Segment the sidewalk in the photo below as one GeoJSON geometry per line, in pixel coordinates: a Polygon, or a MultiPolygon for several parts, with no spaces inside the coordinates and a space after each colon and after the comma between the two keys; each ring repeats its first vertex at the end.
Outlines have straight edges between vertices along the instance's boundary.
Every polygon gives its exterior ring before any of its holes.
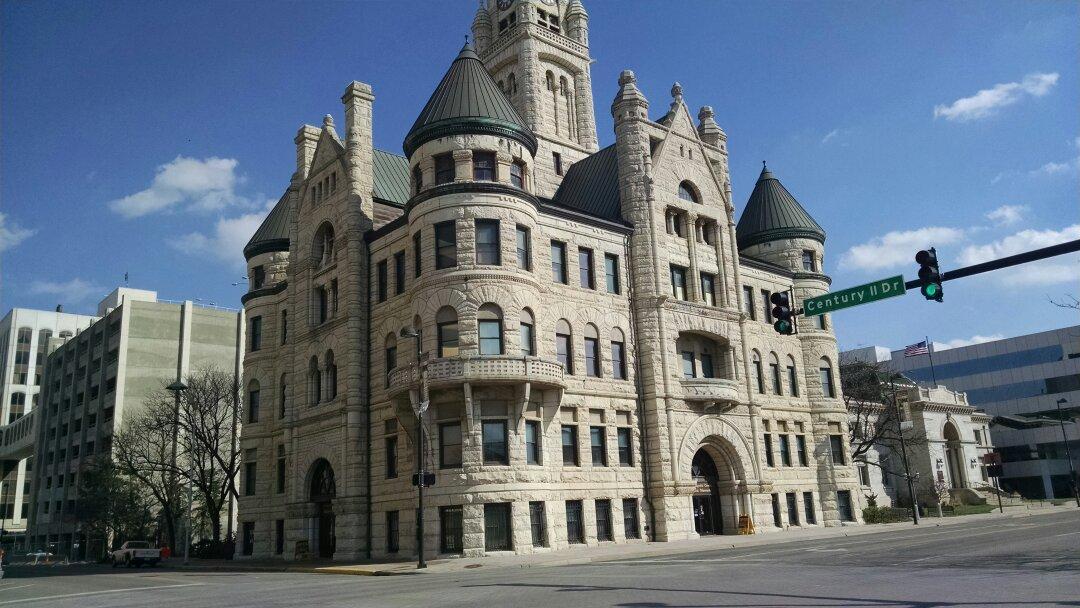
{"type": "MultiPolygon", "coordinates": [[[[606,544],[597,546],[577,546],[556,551],[545,551],[524,555],[503,554],[496,556],[468,558],[463,557],[429,560],[427,570],[416,570],[414,561],[347,565],[334,562],[283,562],[279,560],[199,560],[188,566],[169,563],[169,567],[192,570],[268,571],[371,576],[386,576],[449,572],[479,568],[492,569],[560,566],[639,558],[668,556],[714,550],[780,544],[795,541],[860,536],[913,528],[911,521],[890,524],[850,525],[829,528],[819,527],[774,531],[744,536],[714,536],[662,543],[606,544]]],[[[920,527],[925,528],[954,525],[969,522],[1021,518],[1056,513],[1076,511],[1075,507],[1064,505],[1022,509],[1008,507],[1003,515],[997,512],[945,518],[923,517],[920,527]]]]}

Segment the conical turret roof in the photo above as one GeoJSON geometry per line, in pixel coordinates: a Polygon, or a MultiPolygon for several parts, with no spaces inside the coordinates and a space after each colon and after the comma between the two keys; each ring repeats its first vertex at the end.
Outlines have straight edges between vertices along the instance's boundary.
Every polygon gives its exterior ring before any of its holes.
{"type": "Polygon", "coordinates": [[[289,251],[288,202],[286,192],[273,208],[256,231],[244,248],[245,259],[250,259],[257,254],[279,251],[289,251]]]}
{"type": "Polygon", "coordinates": [[[433,93],[404,140],[403,148],[406,155],[410,156],[423,143],[441,137],[458,134],[488,134],[515,139],[535,154],[537,149],[537,140],[484,67],[471,45],[466,43],[433,93]]]}
{"type": "Polygon", "coordinates": [[[738,247],[742,249],[764,242],[788,238],[809,238],[824,243],[826,235],[822,228],[780,182],[766,166],[762,171],[737,224],[736,234],[738,247]]]}

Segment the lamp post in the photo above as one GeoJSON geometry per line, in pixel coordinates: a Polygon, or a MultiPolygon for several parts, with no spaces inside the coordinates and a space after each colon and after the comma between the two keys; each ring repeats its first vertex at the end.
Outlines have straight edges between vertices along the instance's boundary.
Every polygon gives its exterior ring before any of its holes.
{"type": "Polygon", "coordinates": [[[422,367],[422,345],[421,334],[417,329],[403,328],[400,333],[401,338],[412,338],[416,344],[416,357],[417,371],[420,376],[420,384],[416,410],[417,416],[417,459],[416,463],[417,475],[417,532],[418,554],[417,569],[423,569],[427,567],[425,559],[424,516],[425,458],[425,437],[423,419],[426,408],[426,400],[425,379],[422,367]]]}
{"type": "MultiPolygon", "coordinates": [[[[170,494],[179,498],[177,488],[177,458],[179,427],[179,420],[181,397],[182,392],[189,387],[178,378],[165,388],[174,394],[173,425],[173,434],[171,448],[171,463],[172,469],[170,485],[170,494]]],[[[176,522],[174,513],[173,526],[173,537],[171,540],[174,546],[176,542],[175,533],[176,522]]]]}
{"type": "Polygon", "coordinates": [[[1056,401],[1060,428],[1062,433],[1066,456],[1069,468],[1069,480],[1074,498],[1078,507],[1080,507],[1080,489],[1077,484],[1075,471],[1072,459],[1068,441],[1064,425],[1064,418],[1061,408],[1062,404],[1067,403],[1066,399],[1062,398],[1056,401]]]}
{"type": "Polygon", "coordinates": [[[904,427],[902,419],[902,411],[897,396],[897,390],[895,386],[895,376],[890,378],[891,392],[893,402],[896,412],[898,434],[902,453],[902,460],[910,498],[912,502],[912,519],[914,525],[919,525],[920,521],[917,497],[914,484],[910,470],[908,457],[906,450],[906,442],[904,436],[904,427]]]}

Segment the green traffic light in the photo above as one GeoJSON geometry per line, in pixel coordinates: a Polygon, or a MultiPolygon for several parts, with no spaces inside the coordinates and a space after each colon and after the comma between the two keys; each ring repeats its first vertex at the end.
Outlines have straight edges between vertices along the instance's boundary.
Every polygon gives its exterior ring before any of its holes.
{"type": "Polygon", "coordinates": [[[939,285],[931,283],[925,287],[925,291],[927,296],[936,296],[939,289],[939,285]]]}
{"type": "Polygon", "coordinates": [[[781,334],[790,334],[792,329],[791,321],[783,320],[778,320],[774,325],[774,329],[781,334]]]}

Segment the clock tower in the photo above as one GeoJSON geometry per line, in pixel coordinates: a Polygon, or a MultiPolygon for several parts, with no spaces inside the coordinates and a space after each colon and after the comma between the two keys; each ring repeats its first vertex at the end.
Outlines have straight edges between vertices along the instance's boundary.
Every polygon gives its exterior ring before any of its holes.
{"type": "Polygon", "coordinates": [[[591,82],[588,37],[588,16],[579,0],[482,0],[472,26],[477,51],[486,68],[540,142],[535,169],[536,194],[551,198],[570,165],[598,150],[591,82]]]}

